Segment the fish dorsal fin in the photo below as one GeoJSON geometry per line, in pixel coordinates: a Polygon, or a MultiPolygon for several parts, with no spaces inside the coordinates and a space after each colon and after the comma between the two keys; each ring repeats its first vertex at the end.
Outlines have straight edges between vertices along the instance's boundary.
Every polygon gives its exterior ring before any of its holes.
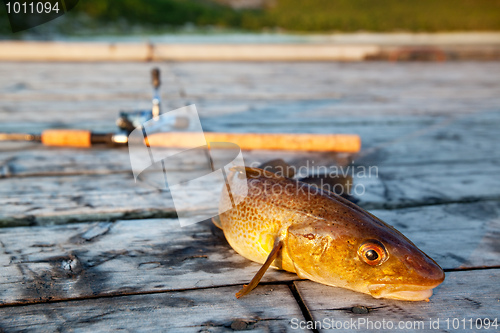
{"type": "Polygon", "coordinates": [[[259,168],[276,174],[287,178],[293,178],[295,174],[295,170],[288,164],[282,159],[275,159],[262,163],[259,167],[259,168]]]}
{"type": "Polygon", "coordinates": [[[250,167],[241,167],[237,166],[239,167],[233,167],[230,169],[231,173],[229,178],[231,178],[234,173],[238,173],[242,174],[244,171],[246,176],[249,179],[256,179],[261,177],[273,179],[285,179],[285,177],[276,174],[262,169],[250,167]]]}
{"type": "Polygon", "coordinates": [[[212,221],[216,227],[217,226],[219,229],[223,229],[222,226],[220,218],[221,217],[217,215],[217,216],[212,217],[212,221]]]}
{"type": "Polygon", "coordinates": [[[295,174],[295,170],[289,166],[284,160],[280,159],[277,159],[269,161],[260,164],[258,168],[250,167],[245,167],[237,166],[230,169],[233,173],[241,173],[245,172],[247,178],[254,179],[261,177],[279,179],[289,178],[293,178],[295,174]]]}
{"type": "Polygon", "coordinates": [[[240,291],[236,293],[236,297],[239,298],[251,292],[258,284],[269,267],[272,263],[278,256],[283,246],[283,240],[277,239],[274,244],[274,246],[263,265],[256,274],[248,285],[244,285],[244,286],[240,291]]]}

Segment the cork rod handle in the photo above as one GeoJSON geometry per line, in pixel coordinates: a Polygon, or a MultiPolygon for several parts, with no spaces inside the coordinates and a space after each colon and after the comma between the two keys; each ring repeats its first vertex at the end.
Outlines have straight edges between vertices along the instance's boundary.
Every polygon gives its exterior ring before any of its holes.
{"type": "Polygon", "coordinates": [[[44,145],[53,146],[58,146],[79,147],[86,148],[91,147],[91,131],[72,129],[50,129],[42,132],[41,136],[41,140],[44,145]]]}
{"type": "MultiPolygon", "coordinates": [[[[205,132],[205,138],[207,142],[230,142],[239,145],[241,149],[246,150],[258,149],[269,150],[315,151],[328,151],[353,153],[358,152],[361,148],[361,140],[358,135],[348,134],[296,134],[252,133],[225,133],[205,132]]],[[[192,134],[188,132],[168,132],[164,133],[157,133],[149,136],[148,141],[151,146],[186,148],[192,147],[194,143],[192,134]]]]}

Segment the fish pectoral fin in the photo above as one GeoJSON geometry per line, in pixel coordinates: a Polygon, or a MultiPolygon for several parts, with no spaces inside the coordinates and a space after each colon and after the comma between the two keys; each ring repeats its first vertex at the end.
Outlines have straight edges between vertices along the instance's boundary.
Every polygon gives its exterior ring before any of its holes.
{"type": "Polygon", "coordinates": [[[212,217],[212,221],[216,227],[217,226],[219,229],[223,229],[222,226],[220,218],[221,217],[217,215],[217,216],[212,217]]]}
{"type": "Polygon", "coordinates": [[[239,298],[249,293],[256,287],[271,264],[278,256],[279,253],[283,246],[283,241],[279,240],[280,241],[276,241],[273,248],[262,267],[259,270],[250,282],[249,284],[245,285],[240,291],[236,293],[236,298],[239,298]]]}

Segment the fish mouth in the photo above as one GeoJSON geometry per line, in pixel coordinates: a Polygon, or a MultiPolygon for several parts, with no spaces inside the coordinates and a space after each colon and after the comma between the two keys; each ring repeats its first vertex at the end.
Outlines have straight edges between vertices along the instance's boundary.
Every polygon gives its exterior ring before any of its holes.
{"type": "Polygon", "coordinates": [[[430,285],[402,285],[380,284],[373,284],[368,286],[368,289],[371,295],[376,298],[385,298],[401,300],[412,301],[429,301],[429,299],[433,293],[433,288],[437,287],[441,283],[437,283],[437,284],[429,286],[430,285]]]}

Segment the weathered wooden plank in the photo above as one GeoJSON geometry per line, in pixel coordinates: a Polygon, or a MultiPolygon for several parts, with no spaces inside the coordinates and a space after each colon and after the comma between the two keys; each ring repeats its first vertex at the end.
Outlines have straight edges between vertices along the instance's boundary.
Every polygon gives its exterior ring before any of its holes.
{"type": "Polygon", "coordinates": [[[55,331],[63,332],[84,331],[95,332],[117,330],[144,332],[155,331],[190,332],[224,332],[232,330],[252,330],[264,332],[291,332],[290,319],[295,318],[305,320],[288,286],[284,285],[274,285],[272,286],[261,286],[253,291],[254,296],[237,300],[234,296],[239,287],[228,287],[160,293],[80,300],[43,304],[0,308],[0,329],[10,332],[55,331]]]}
{"type": "Polygon", "coordinates": [[[57,122],[77,124],[85,120],[97,120],[113,124],[118,109],[131,109],[149,107],[150,94],[149,71],[153,65],[159,66],[163,74],[164,106],[182,104],[188,100],[202,104],[204,109],[220,108],[220,101],[249,101],[245,107],[251,109],[263,100],[315,100],[333,100],[332,106],[305,110],[307,114],[344,116],[389,115],[415,114],[444,115],[474,112],[496,108],[499,103],[497,79],[495,74],[499,68],[497,63],[396,64],[386,63],[371,63],[349,64],[302,63],[298,65],[286,63],[167,63],[145,64],[123,63],[119,64],[101,63],[88,64],[60,63],[55,64],[39,63],[0,63],[0,91],[4,97],[0,105],[0,121],[5,122],[57,122]]]}
{"type": "Polygon", "coordinates": [[[485,160],[480,164],[431,164],[400,166],[383,166],[377,168],[378,174],[372,169],[371,177],[368,173],[368,167],[366,174],[354,178],[354,194],[359,200],[358,204],[367,209],[382,208],[393,208],[457,202],[467,202],[483,200],[500,200],[500,194],[500,178],[498,174],[498,165],[496,161],[485,160]]]}
{"type": "MultiPolygon", "coordinates": [[[[385,142],[378,141],[374,145],[363,150],[356,158],[358,163],[373,165],[388,165],[407,166],[429,164],[470,164],[481,163],[485,161],[498,161],[500,157],[496,148],[500,144],[500,140],[496,134],[500,123],[500,113],[497,107],[488,111],[478,111],[472,114],[437,118],[432,121],[424,117],[414,117],[423,121],[427,121],[426,125],[421,126],[417,129],[403,128],[411,130],[407,133],[402,135],[395,135],[385,142]]],[[[375,122],[372,131],[376,131],[379,125],[375,122]]],[[[368,139],[372,136],[368,133],[364,133],[368,139]]],[[[396,119],[387,118],[388,122],[396,119]]],[[[368,125],[365,132],[369,132],[368,125]]]]}
{"type": "Polygon", "coordinates": [[[186,95],[191,97],[202,96],[206,98],[240,96],[272,97],[287,96],[323,96],[334,93],[351,96],[356,95],[387,95],[396,99],[431,97],[454,97],[457,101],[474,99],[494,96],[497,80],[495,73],[500,65],[494,62],[482,63],[475,62],[465,63],[408,63],[402,64],[365,62],[367,63],[333,63],[303,62],[297,64],[284,62],[280,63],[196,62],[172,63],[157,62],[149,63],[27,63],[1,62],[0,69],[4,75],[0,79],[0,90],[12,97],[35,93],[40,93],[40,98],[47,99],[52,95],[75,96],[74,91],[67,87],[76,87],[81,94],[101,96],[114,94],[120,98],[138,92],[145,94],[149,92],[150,70],[152,66],[158,66],[162,71],[163,84],[162,90],[166,92],[178,92],[178,86],[184,88],[186,95]],[[392,91],[406,93],[394,95],[389,92],[392,91]],[[52,84],[47,84],[48,78],[52,84]]]}
{"type": "MultiPolygon", "coordinates": [[[[157,183],[148,181],[135,183],[130,172],[125,171],[126,155],[116,155],[122,160],[117,163],[110,157],[107,161],[111,171],[93,162],[98,160],[92,157],[84,161],[88,154],[78,158],[69,156],[59,158],[61,167],[51,174],[52,166],[46,155],[40,162],[39,177],[12,177],[0,178],[0,203],[2,207],[0,219],[4,225],[14,225],[18,223],[43,223],[67,220],[82,221],[139,217],[169,216],[160,212],[174,212],[170,192],[155,185],[157,183]],[[81,160],[83,165],[88,165],[89,174],[78,175],[81,166],[75,167],[81,160]],[[69,173],[67,176],[58,176],[58,170],[69,173]]],[[[359,205],[367,209],[395,208],[485,200],[500,200],[500,180],[497,163],[493,161],[483,161],[479,164],[437,164],[406,166],[382,166],[369,170],[369,166],[364,167],[365,173],[358,175],[363,169],[359,166],[351,165],[343,170],[350,174],[354,171],[354,181],[353,194],[359,205]]],[[[302,171],[316,171],[306,156],[295,156],[291,161],[302,171]],[[309,165],[309,169],[300,167],[309,165]]],[[[19,169],[22,175],[25,162],[16,164],[6,163],[0,170],[5,177],[19,169]]],[[[263,161],[269,154],[255,154],[248,159],[249,166],[258,164],[256,160],[263,161]]],[[[325,163],[330,156],[315,155],[325,163]]],[[[206,195],[207,188],[202,188],[199,195],[206,195]]],[[[219,189],[215,183],[212,188],[215,194],[219,189]]],[[[140,178],[148,180],[147,172],[140,178]]],[[[37,154],[33,154],[32,160],[37,160],[37,154]]],[[[30,170],[37,172],[36,167],[30,170]]],[[[196,195],[193,189],[192,195],[196,195]]]]}
{"type": "Polygon", "coordinates": [[[159,217],[170,217],[176,215],[170,193],[144,182],[134,183],[133,176],[129,173],[119,173],[107,175],[87,175],[52,177],[0,178],[0,204],[2,208],[0,214],[0,225],[4,226],[13,225],[28,225],[60,223],[95,220],[115,220],[121,218],[159,217]]]}
{"type": "MultiPolygon", "coordinates": [[[[0,173],[0,177],[32,177],[78,175],[104,175],[118,173],[132,173],[131,168],[128,148],[124,147],[112,149],[101,148],[89,149],[75,149],[56,147],[46,147],[35,143],[3,142],[0,149],[0,167],[4,170],[0,173]]],[[[279,151],[243,151],[242,154],[247,166],[257,166],[261,163],[274,159],[278,157],[287,160],[290,165],[299,168],[303,166],[307,168],[307,161],[320,165],[328,165],[343,163],[349,155],[332,153],[310,152],[279,151]]],[[[189,164],[178,164],[178,171],[189,170],[195,162],[191,160],[189,164]]],[[[168,162],[169,167],[173,168],[172,161],[168,162]]],[[[174,153],[178,150],[172,149],[170,152],[174,153]]]]}
{"type": "MultiPolygon", "coordinates": [[[[300,295],[316,323],[315,328],[321,332],[328,331],[336,325],[345,331],[362,332],[398,331],[413,332],[451,332],[498,331],[498,326],[485,329],[485,323],[496,320],[500,325],[500,293],[497,282],[500,278],[500,269],[451,272],[446,273],[446,278],[443,284],[436,289],[429,302],[410,302],[382,299],[376,299],[370,296],[339,288],[325,286],[308,281],[298,281],[294,282],[300,295]],[[470,324],[469,319],[472,319],[472,328],[470,324]]],[[[294,328],[299,326],[298,321],[292,326],[294,328]]],[[[307,323],[302,322],[302,327],[306,327],[307,323]]]]}
{"type": "Polygon", "coordinates": [[[0,175],[0,177],[27,176],[31,177],[38,176],[56,176],[71,175],[108,174],[124,172],[131,173],[130,160],[127,148],[105,149],[93,148],[95,149],[72,149],[57,147],[48,147],[35,143],[17,143],[1,143],[0,150],[0,165],[4,170],[0,175]]]}
{"type": "MultiPolygon", "coordinates": [[[[0,229],[1,255],[0,285],[2,290],[1,303],[8,304],[95,296],[210,287],[248,282],[260,266],[236,254],[225,241],[223,234],[208,221],[181,228],[176,219],[119,221],[114,223],[76,224],[61,226],[0,229]]],[[[392,223],[445,269],[500,266],[500,250],[497,240],[500,234],[500,204],[491,202],[456,205],[445,205],[389,211],[377,211],[373,213],[392,223]]],[[[275,270],[268,270],[262,281],[288,281],[297,279],[297,275],[275,270]]]]}
{"type": "MultiPolygon", "coordinates": [[[[2,290],[0,304],[27,303],[97,296],[199,288],[235,284],[240,286],[254,275],[260,266],[238,255],[229,247],[221,231],[214,226],[209,221],[181,228],[177,220],[136,220],[111,223],[65,225],[67,226],[0,229],[1,261],[0,285],[2,290]]],[[[263,281],[288,281],[298,277],[294,274],[273,270],[267,273],[263,281]]]]}
{"type": "MultiPolygon", "coordinates": [[[[14,177],[0,178],[1,221],[5,225],[20,223],[44,223],[59,220],[87,221],[95,219],[114,219],[134,216],[141,217],[164,216],[160,212],[173,212],[174,208],[170,193],[149,182],[141,182],[135,183],[131,174],[124,170],[120,170],[126,162],[114,164],[114,160],[110,158],[108,166],[116,165],[115,170],[110,170],[94,164],[95,159],[91,158],[85,161],[86,156],[93,156],[85,154],[79,158],[67,156],[59,158],[61,168],[55,169],[54,176],[58,175],[59,170],[75,175],[52,177],[50,172],[52,168],[48,159],[41,159],[39,177],[14,177]],[[77,175],[82,165],[88,165],[89,174],[77,175]],[[50,165],[44,166],[45,160],[50,165]],[[107,172],[121,172],[112,174],[107,172]]],[[[477,171],[478,165],[474,164],[443,165],[438,164],[407,166],[403,169],[399,167],[382,166],[358,178],[357,173],[361,168],[354,166],[346,170],[355,171],[353,194],[360,205],[368,209],[407,207],[425,205],[431,203],[467,202],[482,200],[498,200],[500,196],[500,180],[496,163],[485,161],[481,164],[481,172],[477,171]]],[[[9,163],[0,170],[5,177],[18,170],[23,173],[24,161],[13,166],[9,163]]],[[[299,167],[310,160],[295,156],[295,164],[299,167]]],[[[255,166],[257,158],[261,161],[269,155],[252,156],[250,164],[255,166]]],[[[213,191],[217,192],[218,188],[214,183],[213,191]]],[[[38,159],[36,153],[32,160],[38,159]]],[[[120,158],[128,158],[122,154],[120,158]]]]}
{"type": "MultiPolygon", "coordinates": [[[[251,64],[229,63],[220,64],[204,63],[179,63],[172,65],[172,71],[178,78],[188,96],[204,95],[208,98],[239,94],[249,96],[258,96],[262,98],[281,95],[300,96],[335,93],[339,96],[371,97],[364,100],[384,106],[377,109],[376,114],[419,112],[418,113],[454,112],[464,111],[468,101],[474,101],[477,107],[483,103],[491,105],[488,97],[496,99],[494,91],[498,91],[497,80],[490,70],[498,70],[498,63],[491,63],[483,66],[476,63],[458,63],[435,64],[415,63],[410,64],[368,63],[307,63],[293,64],[287,63],[265,64],[251,64]],[[394,102],[413,106],[410,108],[392,109],[391,106],[394,102]],[[438,111],[436,102],[446,100],[454,105],[439,104],[442,110],[438,111]],[[226,71],[232,75],[213,75],[214,72],[225,73],[226,71]],[[460,109],[454,109],[458,104],[460,109]]],[[[342,115],[344,110],[340,109],[337,114],[342,115]]],[[[356,114],[366,114],[359,110],[356,114]]]]}

